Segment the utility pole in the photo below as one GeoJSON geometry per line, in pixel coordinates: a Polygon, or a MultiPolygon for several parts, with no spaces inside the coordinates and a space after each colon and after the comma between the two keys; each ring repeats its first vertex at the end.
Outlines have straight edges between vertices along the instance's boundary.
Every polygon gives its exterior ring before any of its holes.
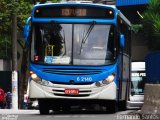
{"type": "MultiPolygon", "coordinates": [[[[15,10],[12,16],[12,109],[17,110],[18,108],[18,79],[17,64],[17,11],[15,10]]],[[[16,2],[15,0],[14,2],[16,2]]]]}

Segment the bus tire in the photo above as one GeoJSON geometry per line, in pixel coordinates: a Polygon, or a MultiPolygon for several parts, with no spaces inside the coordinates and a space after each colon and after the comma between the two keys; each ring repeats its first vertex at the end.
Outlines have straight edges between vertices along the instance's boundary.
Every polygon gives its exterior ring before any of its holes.
{"type": "Polygon", "coordinates": [[[62,107],[62,111],[66,113],[69,113],[71,108],[70,107],[69,105],[63,105],[62,107]]]}
{"type": "Polygon", "coordinates": [[[107,101],[106,110],[107,113],[113,113],[117,112],[117,103],[114,99],[113,101],[107,101]]]}
{"type": "Polygon", "coordinates": [[[120,100],[118,104],[119,111],[125,111],[126,109],[126,100],[120,100]]]}
{"type": "Polygon", "coordinates": [[[38,100],[39,106],[39,111],[41,115],[45,115],[49,114],[49,109],[47,103],[46,104],[45,100],[38,100]]]}

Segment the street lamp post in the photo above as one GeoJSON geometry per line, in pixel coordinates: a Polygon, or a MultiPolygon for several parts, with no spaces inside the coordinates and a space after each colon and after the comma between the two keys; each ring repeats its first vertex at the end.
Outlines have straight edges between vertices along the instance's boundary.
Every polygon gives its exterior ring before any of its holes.
{"type": "MultiPolygon", "coordinates": [[[[18,110],[18,79],[17,64],[17,13],[16,9],[13,13],[12,18],[12,109],[16,110],[17,108],[18,110]]],[[[16,1],[17,0],[13,1],[16,2],[16,1]]]]}

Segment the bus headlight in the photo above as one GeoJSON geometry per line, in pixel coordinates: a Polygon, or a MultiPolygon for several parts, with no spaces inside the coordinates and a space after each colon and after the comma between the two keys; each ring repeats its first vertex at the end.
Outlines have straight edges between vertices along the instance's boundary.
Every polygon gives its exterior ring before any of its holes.
{"type": "Polygon", "coordinates": [[[48,81],[44,80],[42,80],[41,84],[45,86],[46,86],[50,83],[48,81]]]}
{"type": "Polygon", "coordinates": [[[31,74],[32,79],[36,79],[38,76],[37,75],[33,73],[32,76],[31,74]]]}
{"type": "Polygon", "coordinates": [[[42,80],[36,75],[38,74],[32,73],[31,76],[32,80],[40,84],[41,84],[42,80]]]}
{"type": "Polygon", "coordinates": [[[97,81],[95,84],[95,86],[100,87],[104,86],[105,85],[109,84],[113,82],[115,78],[115,73],[110,74],[106,79],[105,79],[101,81],[97,81]]]}
{"type": "Polygon", "coordinates": [[[49,82],[38,77],[36,73],[35,75],[35,73],[31,71],[30,73],[31,75],[32,80],[35,81],[35,82],[40,84],[46,86],[50,83],[49,82]]]}
{"type": "Polygon", "coordinates": [[[106,79],[101,82],[104,84],[108,84],[114,81],[115,75],[116,74],[112,74],[110,75],[106,78],[106,79]]]}

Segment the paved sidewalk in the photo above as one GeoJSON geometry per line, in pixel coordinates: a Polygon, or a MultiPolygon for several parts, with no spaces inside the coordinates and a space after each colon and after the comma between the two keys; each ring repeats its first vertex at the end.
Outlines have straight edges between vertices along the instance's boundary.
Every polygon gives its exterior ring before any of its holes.
{"type": "Polygon", "coordinates": [[[0,114],[39,114],[39,110],[26,110],[20,109],[16,110],[10,109],[0,109],[0,114]]]}

